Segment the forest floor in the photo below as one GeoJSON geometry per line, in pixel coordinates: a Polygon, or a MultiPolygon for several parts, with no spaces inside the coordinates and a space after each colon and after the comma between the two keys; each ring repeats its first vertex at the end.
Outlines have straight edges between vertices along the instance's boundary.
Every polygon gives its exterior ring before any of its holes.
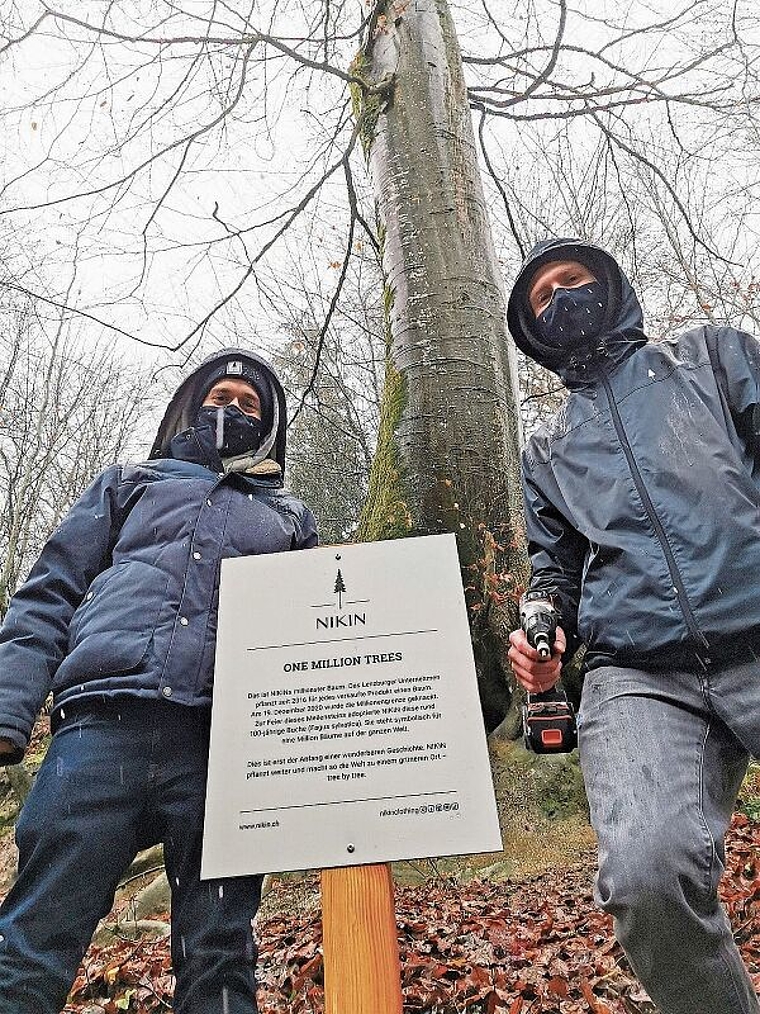
{"type": "MultiPolygon", "coordinates": [[[[500,744],[490,749],[504,842],[502,853],[393,864],[405,1014],[655,1014],[656,1009],[635,979],[612,934],[611,921],[594,906],[591,893],[596,859],[595,841],[584,811],[580,774],[573,758],[533,758],[517,746],[500,744]]],[[[273,877],[255,924],[259,948],[260,1014],[320,1014],[323,1010],[323,972],[318,874],[306,873],[273,877]]],[[[130,933],[130,902],[143,880],[137,878],[121,892],[107,924],[113,929],[89,949],[65,1011],[69,1014],[153,1014],[170,1009],[173,982],[168,941],[130,933]]],[[[727,869],[721,890],[739,946],[760,992],[760,766],[755,766],[745,783],[727,840],[727,869]]],[[[15,857],[11,821],[0,835],[0,897],[11,883],[15,857]]],[[[12,806],[0,788],[0,819],[12,806]]],[[[156,919],[168,920],[168,913],[158,913],[156,919]]]]}

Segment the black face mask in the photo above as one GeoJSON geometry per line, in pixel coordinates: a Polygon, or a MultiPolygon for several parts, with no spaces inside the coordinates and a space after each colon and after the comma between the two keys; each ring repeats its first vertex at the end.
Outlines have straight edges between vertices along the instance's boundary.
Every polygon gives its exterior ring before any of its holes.
{"type": "Polygon", "coordinates": [[[570,349],[585,344],[600,334],[605,317],[607,296],[605,285],[595,280],[573,288],[559,288],[555,291],[549,304],[536,318],[535,330],[547,346],[556,349],[570,349]]]}
{"type": "Polygon", "coordinates": [[[201,407],[195,419],[196,434],[204,449],[209,450],[213,448],[220,457],[231,457],[257,450],[261,441],[261,420],[245,414],[236,405],[228,405],[223,408],[210,406],[201,407]]]}

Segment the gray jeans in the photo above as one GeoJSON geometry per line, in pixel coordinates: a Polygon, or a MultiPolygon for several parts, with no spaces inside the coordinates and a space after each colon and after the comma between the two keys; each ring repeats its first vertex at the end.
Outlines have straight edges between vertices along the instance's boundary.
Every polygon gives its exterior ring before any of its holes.
{"type": "Polygon", "coordinates": [[[597,903],[614,917],[615,933],[642,983],[663,1014],[759,1014],[760,1005],[734,941],[716,892],[724,867],[723,839],[750,754],[760,757],[760,663],[755,662],[708,671],[653,673],[615,667],[598,668],[586,676],[579,719],[580,760],[599,844],[599,871],[596,888],[597,903]]]}

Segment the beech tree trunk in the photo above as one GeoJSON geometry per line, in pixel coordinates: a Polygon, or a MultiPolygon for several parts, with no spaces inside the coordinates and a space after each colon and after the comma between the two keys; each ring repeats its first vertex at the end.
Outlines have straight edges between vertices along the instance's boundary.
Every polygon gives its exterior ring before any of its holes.
{"type": "Polygon", "coordinates": [[[374,185],[383,251],[387,320],[387,369],[379,441],[358,538],[377,539],[447,532],[456,532],[468,605],[485,723],[489,731],[504,718],[512,699],[506,661],[507,635],[516,623],[516,595],[527,573],[519,473],[519,424],[514,353],[506,333],[504,292],[487,216],[458,42],[446,0],[415,0],[405,5],[389,3],[368,47],[357,58],[356,69],[374,84],[393,76],[393,87],[381,98],[356,99],[364,146],[374,185]]]}

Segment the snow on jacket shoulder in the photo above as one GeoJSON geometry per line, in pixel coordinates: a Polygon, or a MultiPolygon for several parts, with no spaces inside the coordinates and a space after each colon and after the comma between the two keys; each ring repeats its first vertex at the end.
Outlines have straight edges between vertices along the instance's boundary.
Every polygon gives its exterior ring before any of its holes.
{"type": "MultiPolygon", "coordinates": [[[[608,662],[654,667],[725,660],[760,650],[760,596],[756,587],[760,566],[760,346],[753,336],[730,328],[700,327],[672,341],[649,343],[642,337],[640,309],[627,281],[612,260],[616,272],[612,325],[590,354],[561,359],[541,349],[534,356],[561,375],[571,390],[561,412],[530,439],[522,458],[527,528],[533,572],[531,587],[557,591],[571,643],[586,642],[590,668],[608,662]]],[[[510,324],[528,355],[536,352],[526,316],[520,322],[513,304],[510,324]]]]}

